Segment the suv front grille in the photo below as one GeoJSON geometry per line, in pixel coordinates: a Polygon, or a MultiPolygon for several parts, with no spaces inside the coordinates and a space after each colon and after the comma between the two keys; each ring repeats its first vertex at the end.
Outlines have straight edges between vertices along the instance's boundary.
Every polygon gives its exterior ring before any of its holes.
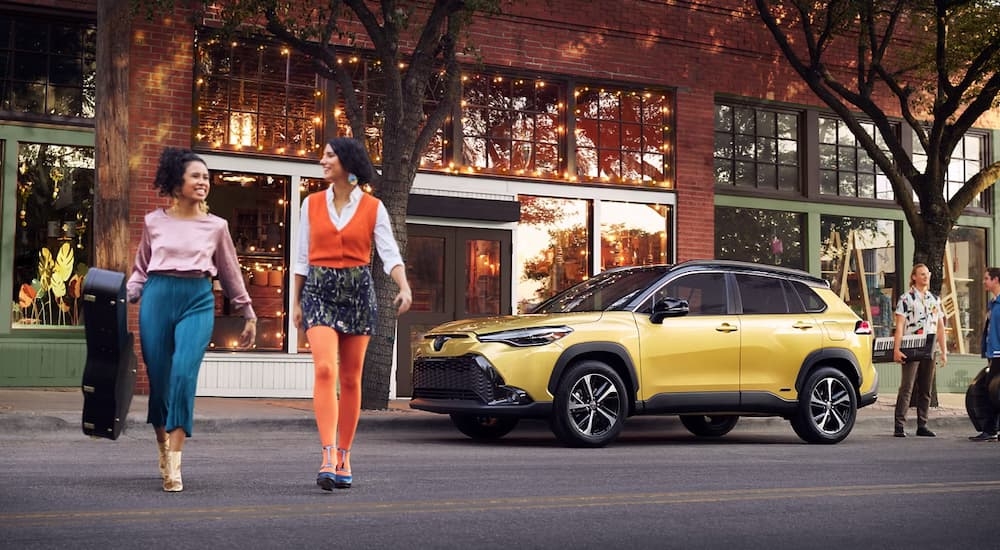
{"type": "Polygon", "coordinates": [[[413,398],[472,400],[488,403],[496,399],[496,388],[489,378],[485,370],[477,364],[475,355],[465,355],[460,357],[444,358],[430,358],[422,357],[415,359],[413,367],[413,398]]]}

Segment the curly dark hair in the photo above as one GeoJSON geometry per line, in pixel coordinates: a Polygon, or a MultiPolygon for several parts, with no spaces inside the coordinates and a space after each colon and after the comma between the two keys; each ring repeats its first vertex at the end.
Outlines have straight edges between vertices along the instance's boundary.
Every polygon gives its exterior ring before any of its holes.
{"type": "Polygon", "coordinates": [[[359,184],[364,183],[371,183],[375,174],[374,170],[367,152],[361,143],[357,139],[342,137],[336,137],[327,142],[337,156],[342,166],[349,172],[357,176],[359,184]]]}
{"type": "Polygon", "coordinates": [[[160,196],[174,196],[175,192],[183,183],[183,177],[189,163],[195,161],[207,165],[204,160],[189,149],[166,147],[161,154],[153,185],[159,192],[160,196]]]}

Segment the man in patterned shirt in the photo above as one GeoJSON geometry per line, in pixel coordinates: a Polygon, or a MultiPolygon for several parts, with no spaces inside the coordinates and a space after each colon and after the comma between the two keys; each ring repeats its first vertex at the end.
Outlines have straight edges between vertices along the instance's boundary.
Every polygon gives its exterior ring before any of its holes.
{"type": "Polygon", "coordinates": [[[943,313],[940,300],[929,291],[931,273],[925,264],[919,263],[914,265],[910,275],[910,289],[900,297],[895,311],[894,360],[902,365],[902,374],[894,412],[894,437],[906,437],[905,427],[906,415],[914,388],[916,386],[917,429],[915,435],[930,437],[936,436],[927,426],[935,364],[933,357],[909,360],[901,350],[902,336],[907,335],[928,335],[940,349],[941,367],[947,362],[946,339],[943,313]]]}

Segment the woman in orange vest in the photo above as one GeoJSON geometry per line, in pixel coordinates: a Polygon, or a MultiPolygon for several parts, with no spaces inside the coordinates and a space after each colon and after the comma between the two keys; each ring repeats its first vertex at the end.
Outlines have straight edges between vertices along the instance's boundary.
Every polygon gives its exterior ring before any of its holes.
{"type": "Polygon", "coordinates": [[[351,138],[335,138],[328,142],[320,162],[328,188],[305,197],[302,204],[298,247],[294,271],[293,322],[305,329],[314,364],[314,411],[324,458],[316,482],[324,490],[350,487],[352,483],[350,452],[360,415],[362,369],[366,350],[377,315],[375,291],[369,265],[373,244],[387,272],[400,289],[393,302],[401,315],[410,309],[412,297],[400,251],[392,231],[388,212],[382,202],[359,188],[357,184],[371,182],[374,172],[367,153],[360,143],[351,138]]]}

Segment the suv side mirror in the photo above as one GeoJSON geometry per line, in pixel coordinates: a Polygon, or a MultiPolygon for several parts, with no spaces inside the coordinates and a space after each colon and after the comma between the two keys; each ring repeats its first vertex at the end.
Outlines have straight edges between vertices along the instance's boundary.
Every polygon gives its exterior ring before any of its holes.
{"type": "Polygon", "coordinates": [[[654,304],[650,319],[653,324],[661,324],[666,317],[677,317],[689,314],[689,306],[688,301],[682,299],[671,297],[667,297],[658,301],[654,304]]]}

